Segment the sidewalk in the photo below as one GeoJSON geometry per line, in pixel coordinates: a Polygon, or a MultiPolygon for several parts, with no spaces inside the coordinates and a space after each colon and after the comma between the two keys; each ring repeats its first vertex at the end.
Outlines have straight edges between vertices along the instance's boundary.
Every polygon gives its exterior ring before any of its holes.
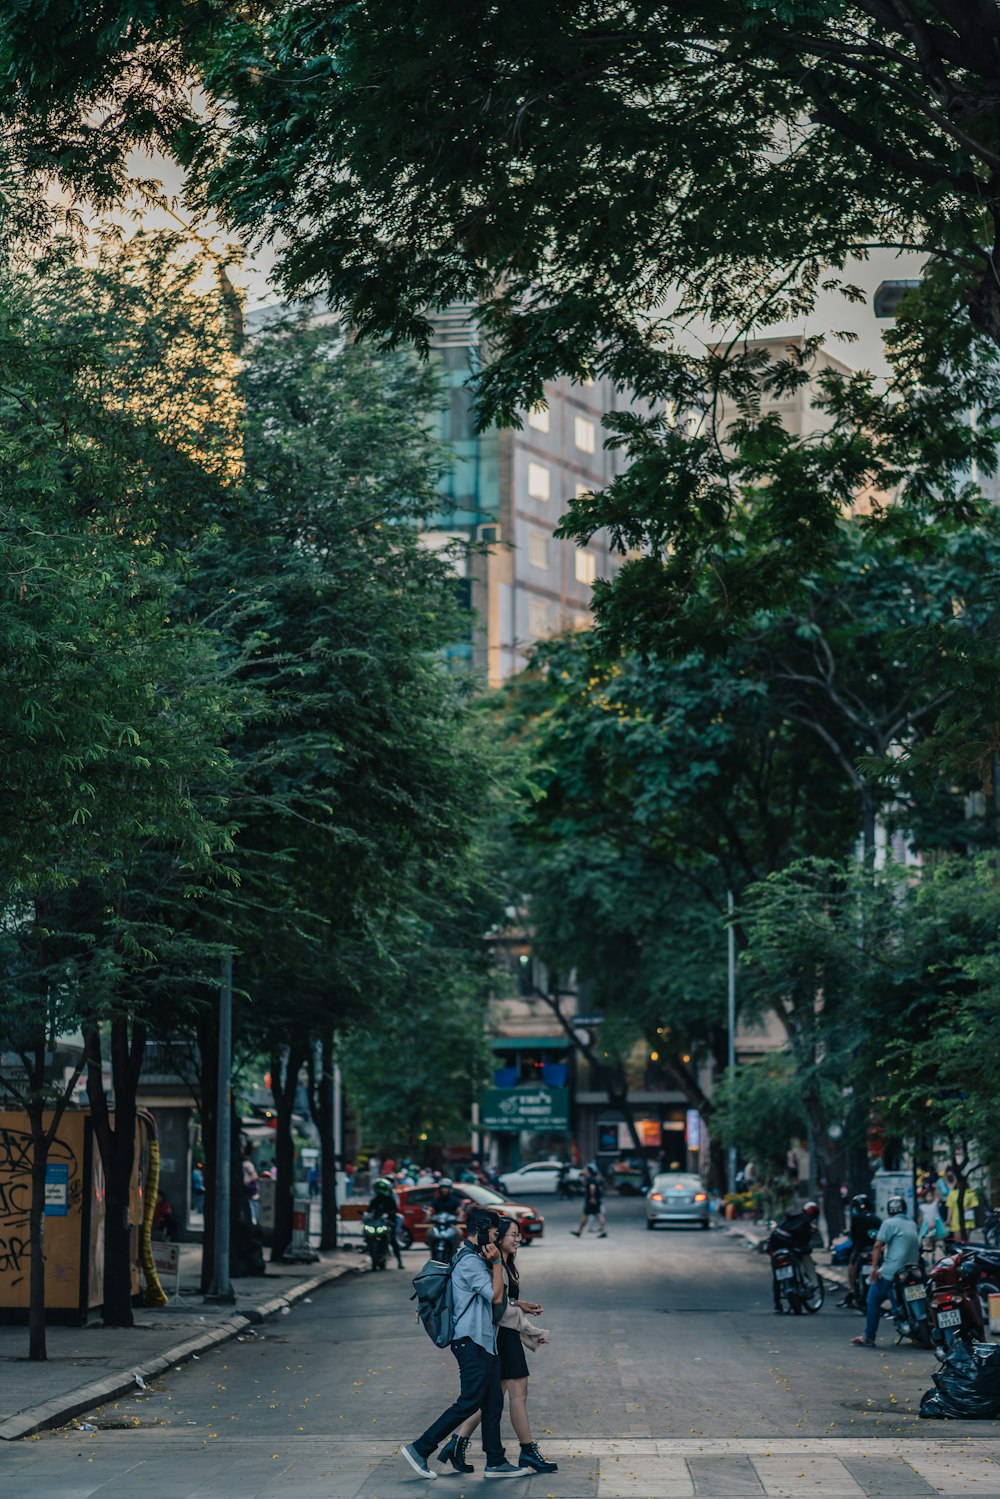
{"type": "Polygon", "coordinates": [[[199,1245],[184,1245],[181,1252],[180,1299],[158,1309],[136,1307],[133,1329],[103,1329],[98,1319],[83,1327],[51,1325],[47,1328],[48,1362],[35,1364],[27,1359],[28,1331],[25,1325],[0,1325],[0,1441],[10,1441],[65,1422],[136,1387],[136,1377],[146,1380],[230,1339],[254,1336],[254,1325],[288,1311],[289,1307],[340,1277],[365,1268],[364,1260],[353,1249],[321,1254],[318,1263],[307,1265],[268,1264],[266,1276],[234,1279],[235,1305],[216,1306],[203,1302],[198,1291],[201,1251],[199,1245]]]}

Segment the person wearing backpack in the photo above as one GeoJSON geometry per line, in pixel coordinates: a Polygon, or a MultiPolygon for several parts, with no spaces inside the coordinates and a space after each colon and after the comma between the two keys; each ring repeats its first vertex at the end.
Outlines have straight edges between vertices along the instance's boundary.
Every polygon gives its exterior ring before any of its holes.
{"type": "Polygon", "coordinates": [[[434,1480],[438,1475],[428,1466],[428,1457],[470,1416],[481,1409],[483,1446],[486,1457],[485,1478],[492,1479],[523,1477],[525,1471],[507,1462],[499,1431],[503,1402],[495,1327],[506,1302],[506,1285],[496,1242],[497,1217],[484,1209],[474,1208],[468,1212],[466,1241],[454,1259],[450,1273],[453,1316],[450,1347],[459,1367],[460,1391],[458,1398],[418,1439],[401,1447],[402,1456],[419,1477],[434,1480]]]}

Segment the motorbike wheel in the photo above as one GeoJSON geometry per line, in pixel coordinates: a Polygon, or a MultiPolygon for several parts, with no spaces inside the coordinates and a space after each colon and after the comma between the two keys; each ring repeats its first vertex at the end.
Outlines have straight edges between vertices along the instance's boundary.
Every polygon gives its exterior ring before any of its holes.
{"type": "Polygon", "coordinates": [[[986,1225],[984,1232],[984,1238],[985,1242],[988,1247],[996,1248],[1000,1247],[1000,1221],[994,1221],[986,1225]]]}
{"type": "Polygon", "coordinates": [[[804,1297],[802,1303],[806,1311],[811,1314],[818,1312],[823,1306],[825,1298],[825,1287],[821,1276],[817,1276],[817,1284],[815,1288],[808,1296],[804,1297]]]}
{"type": "Polygon", "coordinates": [[[397,1238],[399,1246],[401,1250],[407,1250],[411,1248],[413,1244],[413,1235],[405,1225],[397,1231],[397,1238]]]}
{"type": "Polygon", "coordinates": [[[928,1350],[933,1347],[933,1343],[929,1324],[925,1320],[917,1323],[912,1340],[919,1346],[928,1350]]]}

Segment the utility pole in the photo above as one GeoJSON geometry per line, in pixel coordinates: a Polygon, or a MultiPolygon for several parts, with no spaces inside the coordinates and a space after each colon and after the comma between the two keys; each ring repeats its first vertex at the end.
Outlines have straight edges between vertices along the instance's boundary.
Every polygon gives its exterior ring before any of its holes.
{"type": "MultiPolygon", "coordinates": [[[[735,1081],[735,929],[733,924],[734,900],[732,890],[727,891],[727,905],[729,920],[727,931],[728,965],[728,1046],[727,1069],[729,1098],[732,1102],[735,1081]]],[[[737,1149],[735,1143],[731,1143],[728,1152],[728,1189],[731,1194],[735,1191],[737,1160],[737,1149]]]]}
{"type": "Polygon", "coordinates": [[[220,992],[217,1097],[215,1197],[215,1231],[212,1281],[204,1301],[218,1303],[234,1303],[235,1296],[230,1279],[231,1136],[232,1007],[232,956],[228,953],[223,961],[222,983],[220,992]]]}

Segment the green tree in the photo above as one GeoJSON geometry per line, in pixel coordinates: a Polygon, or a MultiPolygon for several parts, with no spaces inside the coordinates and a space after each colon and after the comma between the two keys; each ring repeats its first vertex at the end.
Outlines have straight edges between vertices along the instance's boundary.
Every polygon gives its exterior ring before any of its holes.
{"type": "Polygon", "coordinates": [[[446,670],[442,651],[461,631],[451,557],[423,546],[420,531],[435,508],[442,458],[428,419],[438,396],[433,375],[407,355],[380,356],[345,340],[336,328],[294,318],[248,341],[241,384],[246,404],[242,503],[227,516],[211,565],[198,581],[197,611],[211,617],[221,596],[235,597],[233,631],[244,652],[236,679],[266,696],[269,707],[229,748],[240,774],[229,805],[240,826],[234,865],[240,887],[217,908],[235,948],[241,1035],[269,1063],[277,1115],[278,1195],[273,1255],[280,1258],[291,1237],[292,1106],[299,1077],[320,1041],[330,1057],[334,1036],[382,1021],[389,997],[401,1006],[411,967],[417,1005],[429,1014],[428,981],[419,977],[436,938],[415,934],[446,930],[448,908],[465,904],[476,826],[492,805],[495,778],[480,735],[472,732],[467,688],[446,670]]]}
{"type": "Polygon", "coordinates": [[[182,533],[195,544],[198,526],[189,517],[225,486],[227,461],[211,465],[225,404],[209,328],[211,315],[193,289],[202,265],[177,266],[176,247],[141,241],[122,252],[100,244],[85,267],[61,244],[50,255],[9,259],[0,291],[0,460],[4,500],[1,537],[7,582],[0,605],[4,653],[0,706],[4,743],[2,879],[6,925],[3,1027],[33,1061],[29,1113],[45,1099],[63,1107],[67,1096],[34,1066],[59,1026],[85,1030],[88,1086],[107,1185],[105,1320],[131,1323],[128,1183],[132,1171],[135,1095],[145,1029],[174,989],[204,964],[203,950],[184,952],[163,911],[193,901],[218,874],[232,835],[225,814],[229,763],[223,743],[240,707],[220,663],[219,636],[183,618],[184,566],[170,542],[182,533]],[[218,404],[194,448],[197,420],[180,421],[181,386],[197,401],[213,391],[218,404]],[[111,1038],[117,1109],[111,1119],[100,1073],[104,1029],[111,1038]],[[138,1004],[142,1017],[130,1047],[121,1044],[121,1027],[138,1004]],[[169,301],[168,342],[153,325],[169,301]]]}

